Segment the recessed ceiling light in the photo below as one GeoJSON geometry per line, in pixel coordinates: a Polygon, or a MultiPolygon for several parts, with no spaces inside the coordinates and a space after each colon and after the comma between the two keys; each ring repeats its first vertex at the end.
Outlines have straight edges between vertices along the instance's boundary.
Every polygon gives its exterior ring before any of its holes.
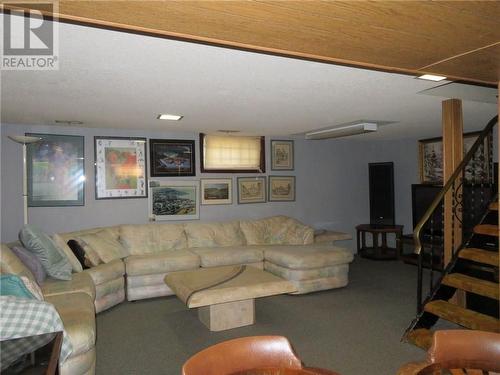
{"type": "Polygon", "coordinates": [[[82,121],[70,120],[55,120],[55,123],[59,124],[68,125],[82,125],[83,123],[82,121]]]}
{"type": "Polygon", "coordinates": [[[448,77],[443,76],[427,74],[425,74],[418,77],[416,78],[420,79],[434,81],[436,82],[441,81],[446,79],[448,77]]]}
{"type": "Polygon", "coordinates": [[[158,115],[157,119],[163,120],[167,120],[176,121],[180,120],[184,117],[180,115],[166,114],[161,114],[159,115],[158,115]]]}

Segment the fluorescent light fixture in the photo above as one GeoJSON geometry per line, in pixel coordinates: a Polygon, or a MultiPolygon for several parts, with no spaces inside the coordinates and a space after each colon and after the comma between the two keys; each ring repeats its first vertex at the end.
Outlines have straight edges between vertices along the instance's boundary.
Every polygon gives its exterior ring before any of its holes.
{"type": "Polygon", "coordinates": [[[344,126],[334,128],[330,128],[311,132],[305,133],[305,139],[312,140],[324,139],[331,138],[336,138],[354,135],[377,131],[378,127],[376,123],[370,123],[360,123],[344,126]]]}
{"type": "Polygon", "coordinates": [[[425,74],[418,77],[416,78],[420,79],[433,81],[438,82],[446,79],[448,77],[443,76],[427,74],[425,74]]]}
{"type": "Polygon", "coordinates": [[[157,119],[164,120],[178,121],[179,120],[183,118],[184,117],[180,115],[166,114],[162,114],[158,115],[157,119]]]}

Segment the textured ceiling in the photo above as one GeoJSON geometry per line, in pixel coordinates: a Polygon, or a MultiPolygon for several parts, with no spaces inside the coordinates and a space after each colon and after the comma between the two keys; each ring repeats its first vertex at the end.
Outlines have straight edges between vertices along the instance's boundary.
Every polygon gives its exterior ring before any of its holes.
{"type": "MultiPolygon", "coordinates": [[[[236,129],[248,134],[279,135],[294,134],[362,119],[396,122],[381,128],[376,134],[357,136],[369,139],[391,139],[434,136],[440,133],[442,97],[417,94],[420,92],[444,84],[414,79],[410,76],[372,71],[274,56],[67,24],[60,24],[60,69],[56,71],[1,71],[1,119],[3,123],[40,124],[54,124],[54,120],[80,120],[88,127],[143,129],[165,129],[171,131],[213,132],[219,129],[236,129]],[[181,122],[156,121],[156,115],[164,112],[185,115],[181,122]]],[[[464,101],[465,130],[481,129],[497,111],[496,104],[464,101]]]]}

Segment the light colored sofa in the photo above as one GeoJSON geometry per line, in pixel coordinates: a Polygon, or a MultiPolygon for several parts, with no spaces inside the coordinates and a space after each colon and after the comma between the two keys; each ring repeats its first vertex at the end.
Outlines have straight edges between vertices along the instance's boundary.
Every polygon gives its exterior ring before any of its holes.
{"type": "MultiPolygon", "coordinates": [[[[53,239],[66,255],[73,267],[73,280],[67,282],[48,279],[42,288],[47,301],[54,303],[61,316],[74,347],[74,352],[61,369],[61,374],[93,374],[95,366],[95,314],[120,303],[126,298],[131,301],[174,294],[164,283],[165,276],[172,272],[207,267],[244,264],[260,268],[289,280],[296,285],[299,294],[347,286],[349,264],[353,258],[352,252],[334,245],[334,241],[351,238],[343,233],[330,233],[315,236],[313,228],[302,224],[295,219],[283,216],[275,216],[266,219],[214,223],[192,222],[181,224],[171,224],[157,223],[96,228],[74,232],[54,234],[53,239]],[[116,260],[106,256],[106,262],[84,270],[67,244],[71,240],[78,240],[86,235],[92,235],[102,242],[102,250],[112,242],[120,247],[120,255],[116,260]]],[[[25,275],[34,278],[7,246],[2,245],[1,272],[25,275]]]]}

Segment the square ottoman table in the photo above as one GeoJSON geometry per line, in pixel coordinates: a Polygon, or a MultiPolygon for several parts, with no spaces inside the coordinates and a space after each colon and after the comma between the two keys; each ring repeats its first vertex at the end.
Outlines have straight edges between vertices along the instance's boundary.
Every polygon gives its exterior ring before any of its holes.
{"type": "Polygon", "coordinates": [[[228,266],[196,269],[196,270],[174,272],[169,274],[165,278],[165,282],[177,296],[181,300],[190,308],[198,308],[198,316],[201,322],[207,326],[211,331],[220,331],[250,325],[255,322],[254,298],[297,292],[296,287],[288,281],[264,271],[254,267],[242,265],[243,266],[228,266]]]}

